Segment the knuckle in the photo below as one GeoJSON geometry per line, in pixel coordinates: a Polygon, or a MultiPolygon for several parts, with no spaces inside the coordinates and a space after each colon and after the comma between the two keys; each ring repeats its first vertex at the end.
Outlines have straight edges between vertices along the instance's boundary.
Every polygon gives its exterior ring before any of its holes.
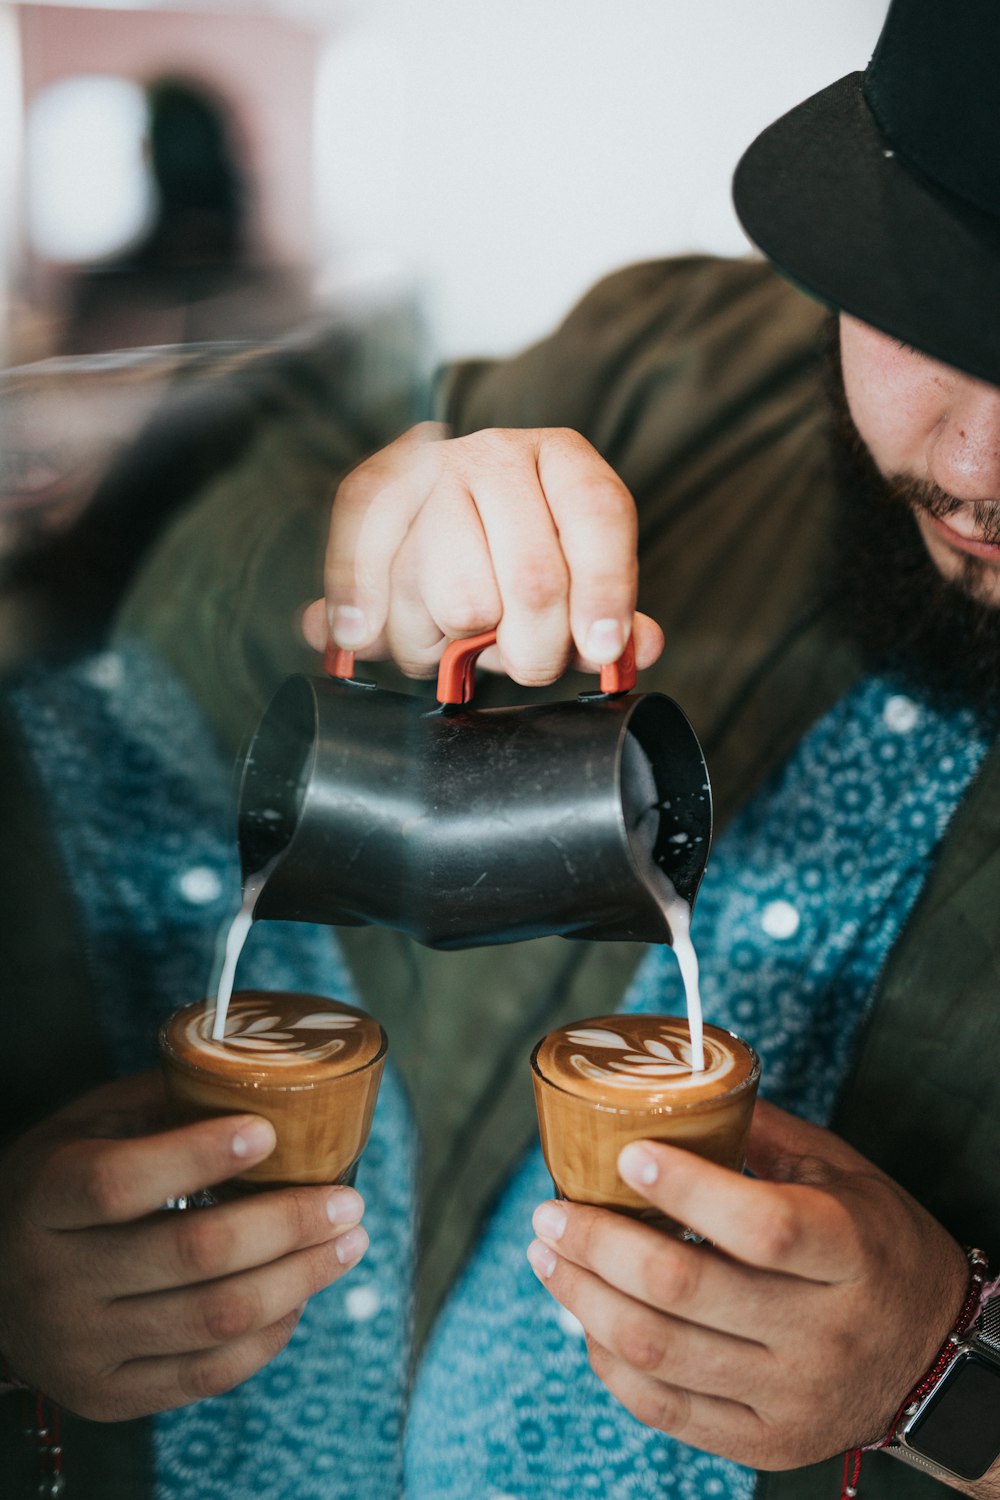
{"type": "Polygon", "coordinates": [[[769,1206],[767,1211],[757,1216],[749,1229],[751,1241],[750,1257],[765,1265],[782,1265],[793,1254],[800,1239],[801,1232],[798,1218],[794,1210],[780,1199],[775,1199],[769,1206]]]}
{"type": "Polygon", "coordinates": [[[566,426],[550,426],[537,429],[533,435],[538,443],[554,447],[569,448],[600,458],[592,443],[577,430],[566,426]]]}
{"type": "Polygon", "coordinates": [[[632,522],[636,515],[635,502],[624,484],[611,470],[603,472],[592,471],[580,476],[574,487],[577,506],[586,511],[592,519],[610,521],[614,523],[632,522]]]}
{"type": "Polygon", "coordinates": [[[295,1191],[286,1195],[286,1200],[283,1207],[284,1224],[290,1246],[309,1244],[315,1241],[317,1226],[317,1200],[316,1195],[307,1191],[295,1191]]]}
{"type": "Polygon", "coordinates": [[[214,1277],[226,1267],[230,1258],[234,1237],[226,1216],[222,1212],[175,1215],[182,1222],[175,1227],[175,1253],[179,1271],[188,1279],[198,1281],[214,1277]]]}
{"type": "Polygon", "coordinates": [[[444,601],[438,613],[438,623],[444,634],[451,638],[460,638],[492,628],[495,624],[498,611],[495,597],[490,597],[486,590],[470,592],[456,590],[451,597],[444,601]]]}
{"type": "Polygon", "coordinates": [[[682,1431],[690,1415],[691,1405],[690,1396],[683,1390],[653,1383],[644,1386],[633,1398],[630,1407],[632,1413],[640,1423],[648,1427],[667,1432],[682,1431]]]}
{"type": "Polygon", "coordinates": [[[689,1302],[695,1293],[698,1280],[698,1271],[692,1260],[679,1254],[672,1253],[673,1246],[656,1246],[645,1251],[639,1264],[640,1283],[647,1291],[654,1305],[672,1308],[689,1302]]]}
{"type": "Polygon", "coordinates": [[[111,1152],[98,1152],[86,1166],[81,1184],[81,1191],[87,1205],[97,1221],[118,1221],[128,1216],[128,1189],[122,1175],[116,1155],[111,1152]]]}
{"type": "Polygon", "coordinates": [[[187,1401],[199,1401],[232,1389],[246,1376],[235,1359],[216,1355],[194,1357],[184,1362],[178,1376],[178,1387],[187,1401]]]}
{"type": "Polygon", "coordinates": [[[631,1314],[623,1317],[615,1331],[614,1340],[622,1358],[632,1367],[645,1372],[655,1371],[666,1363],[667,1353],[664,1339],[649,1315],[631,1314]]]}
{"type": "Polygon", "coordinates": [[[227,1288],[214,1290],[205,1299],[202,1310],[204,1328],[210,1342],[222,1344],[238,1340],[254,1330],[258,1322],[259,1306],[258,1299],[246,1288],[227,1288]]]}
{"type": "Polygon", "coordinates": [[[563,604],[567,600],[569,584],[568,571],[561,554],[551,554],[524,559],[519,567],[516,580],[511,590],[514,602],[523,609],[535,613],[545,613],[563,604]]]}
{"type": "Polygon", "coordinates": [[[464,437],[453,440],[454,451],[476,453],[483,452],[490,455],[509,454],[524,448],[529,439],[529,435],[524,429],[508,428],[494,426],[480,429],[464,437]]]}

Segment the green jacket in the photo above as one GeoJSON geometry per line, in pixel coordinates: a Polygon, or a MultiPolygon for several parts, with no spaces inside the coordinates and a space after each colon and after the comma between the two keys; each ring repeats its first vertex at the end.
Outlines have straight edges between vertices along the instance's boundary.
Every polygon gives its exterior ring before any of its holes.
{"type": "MultiPolygon", "coordinates": [[[[459,433],[487,426],[570,426],[588,436],[632,488],[640,511],[641,607],[662,621],[668,638],[663,660],[639,684],[677,697],[691,717],[707,751],[720,826],[860,670],[834,628],[822,574],[834,488],[827,454],[818,357],[823,312],[757,262],[724,263],[700,257],[631,268],[601,283],[552,337],[511,361],[461,364],[441,384],[440,411],[459,433]]],[[[1000,1196],[993,1189],[1000,1136],[1000,1090],[991,1065],[999,1024],[1000,754],[993,750],[959,811],[927,887],[881,975],[859,1055],[838,1101],[835,1129],[923,1201],[960,1238],[1000,1255],[1000,1196]]],[[[437,954],[381,929],[346,929],[342,938],[365,1001],[387,1026],[420,1121],[425,1156],[422,1327],[440,1301],[495,1194],[535,1128],[525,1059],[534,1039],[560,1019],[608,1010],[616,1003],[640,954],[635,947],[546,940],[497,949],[437,954]],[[457,1054],[478,1059],[455,1083],[457,1054]]],[[[223,741],[235,750],[283,674],[316,666],[294,635],[298,607],[318,593],[331,478],[362,455],[301,446],[292,423],[266,422],[242,463],[178,519],[144,568],[121,615],[119,630],[150,636],[195,689],[223,741]]],[[[815,1469],[762,1478],[759,1493],[769,1500],[835,1500],[841,1466],[837,1458],[815,1469]]],[[[877,1454],[864,1467],[865,1500],[945,1493],[927,1477],[877,1454]]],[[[496,681],[477,692],[484,702],[526,696],[496,681]]],[[[581,684],[571,680],[550,694],[569,697],[581,684]]]]}

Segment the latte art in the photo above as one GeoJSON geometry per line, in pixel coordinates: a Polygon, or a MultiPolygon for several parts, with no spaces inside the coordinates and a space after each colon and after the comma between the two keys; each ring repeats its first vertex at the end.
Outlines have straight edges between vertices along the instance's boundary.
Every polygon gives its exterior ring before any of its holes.
{"type": "MultiPolygon", "coordinates": [[[[323,997],[285,992],[246,991],[234,996],[228,1010],[223,1039],[216,1039],[214,1023],[217,1019],[211,1004],[190,1006],[174,1014],[164,1031],[169,1051],[187,1066],[211,1073],[279,1081],[284,1075],[294,1075],[294,1080],[342,1075],[367,1065],[384,1046],[384,1035],[377,1022],[360,1010],[323,997]]],[[[285,1077],[283,1087],[293,1080],[285,1077]]]]}
{"type": "Polygon", "coordinates": [[[686,1107],[700,1100],[717,1096],[738,1087],[749,1075],[748,1050],[723,1029],[706,1025],[701,1039],[704,1067],[698,1067],[687,1019],[670,1016],[615,1014],[560,1028],[544,1038],[536,1053],[539,1073],[559,1088],[613,1107],[665,1109],[686,1107]]]}
{"type": "Polygon", "coordinates": [[[213,1039],[213,1015],[207,1013],[189,1018],[185,1030],[185,1040],[202,1056],[230,1057],[241,1053],[271,1066],[294,1065],[304,1062],[320,1062],[331,1058],[346,1048],[347,1040],[343,1033],[358,1030],[360,1021],[351,1015],[313,1011],[293,1019],[275,1013],[272,1007],[263,1003],[245,1005],[227,1015],[224,1036],[220,1042],[213,1039]]]}
{"type": "Polygon", "coordinates": [[[719,1082],[733,1071],[735,1063],[732,1053],[710,1037],[703,1039],[703,1067],[694,1068],[691,1040],[662,1028],[658,1036],[646,1037],[641,1043],[642,1051],[635,1050],[633,1043],[614,1030],[599,1028],[567,1030],[565,1034],[567,1043],[587,1050],[569,1054],[568,1066],[590,1082],[648,1091],[659,1080],[666,1082],[672,1091],[719,1082]]]}

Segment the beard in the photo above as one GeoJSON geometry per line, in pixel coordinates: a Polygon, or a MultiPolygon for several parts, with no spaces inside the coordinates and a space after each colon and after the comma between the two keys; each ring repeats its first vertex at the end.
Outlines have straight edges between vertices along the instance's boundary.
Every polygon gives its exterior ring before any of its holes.
{"type": "MultiPolygon", "coordinates": [[[[902,475],[886,477],[880,472],[850,416],[841,372],[837,318],[831,317],[826,328],[826,376],[832,418],[830,436],[838,499],[831,562],[832,603],[841,627],[856,647],[867,669],[896,675],[910,691],[944,708],[969,707],[984,726],[995,727],[1000,709],[1000,611],[978,598],[986,567],[974,557],[964,558],[961,574],[949,581],[940,574],[925,546],[915,519],[921,511],[944,520],[964,504],[932,483],[902,475]]],[[[1000,542],[1000,503],[978,501],[972,510],[983,541],[1000,542]]]]}

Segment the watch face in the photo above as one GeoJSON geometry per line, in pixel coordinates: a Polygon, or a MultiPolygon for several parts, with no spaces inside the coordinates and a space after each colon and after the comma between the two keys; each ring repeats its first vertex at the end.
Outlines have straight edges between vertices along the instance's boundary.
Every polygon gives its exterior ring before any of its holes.
{"type": "Polygon", "coordinates": [[[1000,1365],[978,1351],[970,1350],[960,1354],[945,1376],[904,1430],[904,1443],[933,1463],[964,1479],[978,1479],[986,1473],[1000,1454],[1000,1365]]]}

